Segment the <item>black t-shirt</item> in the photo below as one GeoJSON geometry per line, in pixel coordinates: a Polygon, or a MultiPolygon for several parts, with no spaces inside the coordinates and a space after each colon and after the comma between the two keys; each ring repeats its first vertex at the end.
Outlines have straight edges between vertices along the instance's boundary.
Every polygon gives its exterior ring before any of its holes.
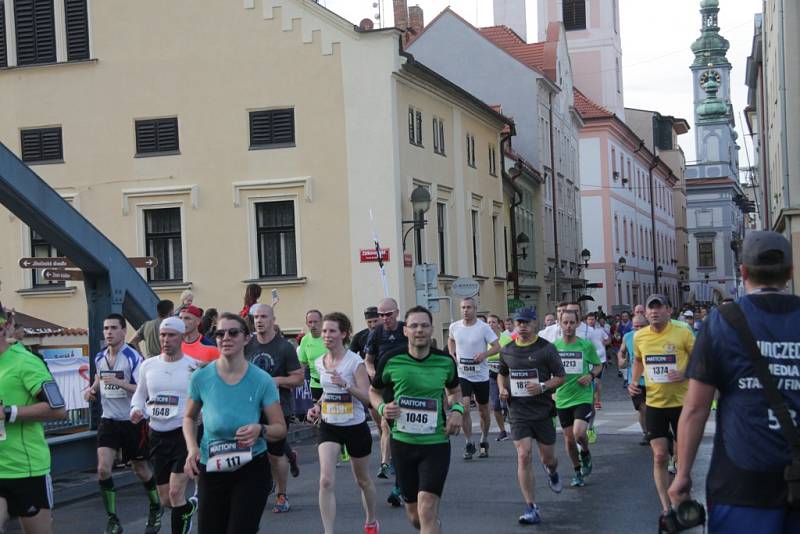
{"type": "Polygon", "coordinates": [[[408,342],[403,330],[404,324],[402,321],[398,321],[395,330],[385,330],[383,325],[378,325],[370,334],[366,344],[365,353],[373,355],[375,364],[387,353],[399,348],[407,348],[408,342]]]}
{"type": "Polygon", "coordinates": [[[524,385],[531,381],[545,382],[554,376],[564,376],[565,372],[559,355],[554,345],[540,337],[533,343],[525,346],[520,346],[513,342],[506,345],[500,351],[500,374],[509,378],[509,391],[510,395],[508,401],[512,422],[519,421],[535,421],[544,420],[555,415],[555,404],[552,398],[552,392],[529,396],[524,385]]]}
{"type": "Polygon", "coordinates": [[[350,350],[358,354],[363,358],[365,357],[365,351],[367,342],[371,331],[367,327],[354,335],[351,341],[350,346],[350,350]]]}
{"type": "MultiPolygon", "coordinates": [[[[268,344],[260,344],[254,335],[245,347],[245,357],[255,365],[268,373],[273,377],[288,377],[290,372],[301,368],[295,348],[283,337],[276,335],[268,344]]],[[[290,388],[278,387],[281,406],[285,416],[291,415],[292,407],[292,392],[290,388]]]]}

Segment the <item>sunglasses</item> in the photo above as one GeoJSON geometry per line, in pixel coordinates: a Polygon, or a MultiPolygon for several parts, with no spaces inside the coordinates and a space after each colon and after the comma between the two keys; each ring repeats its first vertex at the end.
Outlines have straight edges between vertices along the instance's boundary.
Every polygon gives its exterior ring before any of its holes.
{"type": "Polygon", "coordinates": [[[394,311],[384,312],[378,312],[378,316],[381,317],[389,317],[393,315],[397,310],[392,310],[394,311]]]}
{"type": "Polygon", "coordinates": [[[233,338],[237,337],[240,333],[243,333],[243,330],[239,328],[231,328],[226,330],[224,329],[215,331],[214,336],[217,339],[223,339],[226,333],[229,334],[229,337],[233,338]]]}

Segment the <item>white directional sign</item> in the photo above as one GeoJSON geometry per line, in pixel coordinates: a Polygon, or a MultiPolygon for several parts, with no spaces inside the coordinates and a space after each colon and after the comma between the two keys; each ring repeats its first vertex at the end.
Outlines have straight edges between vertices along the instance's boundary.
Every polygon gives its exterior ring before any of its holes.
{"type": "Polygon", "coordinates": [[[451,289],[453,295],[464,298],[474,296],[479,293],[480,285],[478,281],[472,278],[466,277],[461,277],[453,281],[451,289]]]}

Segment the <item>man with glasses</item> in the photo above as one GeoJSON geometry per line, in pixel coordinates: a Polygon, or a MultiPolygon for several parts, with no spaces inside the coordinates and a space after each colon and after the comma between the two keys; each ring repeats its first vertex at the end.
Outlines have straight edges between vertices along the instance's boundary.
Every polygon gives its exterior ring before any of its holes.
{"type": "MultiPolygon", "coordinates": [[[[251,306],[249,313],[252,317],[256,335],[251,337],[244,349],[246,359],[269,374],[279,391],[280,401],[287,429],[289,427],[292,410],[292,393],[295,387],[303,386],[304,374],[294,347],[275,331],[275,317],[273,308],[267,304],[257,303],[251,306]]],[[[277,490],[275,505],[272,509],[273,513],[284,513],[290,511],[290,505],[286,495],[290,468],[293,477],[299,476],[299,466],[297,462],[297,453],[291,449],[286,438],[276,442],[267,442],[270,463],[277,490]]]]}
{"type": "MultiPolygon", "coordinates": [[[[385,298],[378,302],[377,312],[380,322],[370,334],[365,347],[365,359],[367,370],[371,379],[375,378],[375,371],[381,360],[388,352],[408,346],[408,340],[404,331],[404,321],[398,321],[399,308],[395,298],[385,298]]],[[[392,473],[390,455],[390,424],[376,411],[373,415],[380,430],[381,450],[381,465],[377,477],[387,479],[392,473]]],[[[399,487],[395,483],[387,500],[393,506],[398,507],[402,505],[402,499],[399,487]]],[[[394,397],[391,388],[386,387],[383,393],[385,398],[390,400],[394,397]]]]}
{"type": "MultiPolygon", "coordinates": [[[[649,324],[645,316],[635,315],[632,320],[632,330],[626,333],[623,337],[623,342],[618,353],[618,367],[621,369],[626,369],[626,382],[630,384],[633,368],[633,360],[634,354],[633,343],[635,333],[649,324]]],[[[646,389],[644,377],[639,378],[639,384],[640,392],[631,397],[634,408],[638,413],[639,423],[643,433],[643,437],[640,441],[640,445],[644,446],[648,445],[646,434],[646,405],[645,401],[646,395],[646,389]]]]}

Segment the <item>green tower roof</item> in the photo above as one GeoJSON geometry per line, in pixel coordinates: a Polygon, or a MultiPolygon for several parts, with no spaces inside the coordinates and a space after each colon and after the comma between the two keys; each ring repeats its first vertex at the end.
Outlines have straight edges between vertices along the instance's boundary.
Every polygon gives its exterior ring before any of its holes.
{"type": "Polygon", "coordinates": [[[713,77],[709,77],[702,88],[706,91],[707,95],[703,102],[697,106],[697,110],[698,122],[711,121],[727,118],[728,108],[725,102],[716,97],[719,87],[719,85],[713,77]]]}
{"type": "Polygon", "coordinates": [[[726,53],[730,46],[728,41],[719,34],[719,28],[717,19],[719,10],[719,0],[701,0],[700,6],[701,18],[701,36],[691,45],[691,49],[695,56],[692,67],[705,67],[710,63],[716,65],[730,65],[726,57],[726,53]]]}

